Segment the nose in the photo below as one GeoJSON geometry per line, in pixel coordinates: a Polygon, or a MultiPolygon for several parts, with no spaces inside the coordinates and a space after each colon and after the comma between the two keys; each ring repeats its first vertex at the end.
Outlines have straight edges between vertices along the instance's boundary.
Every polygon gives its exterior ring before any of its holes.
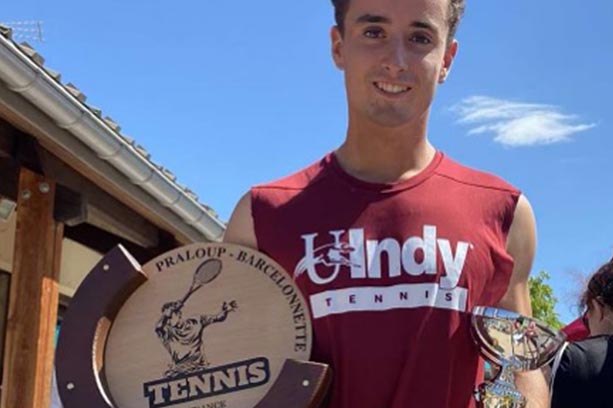
{"type": "Polygon", "coordinates": [[[393,40],[388,43],[388,46],[382,62],[382,66],[386,71],[392,75],[397,75],[404,72],[408,70],[408,57],[406,48],[401,40],[393,40]]]}

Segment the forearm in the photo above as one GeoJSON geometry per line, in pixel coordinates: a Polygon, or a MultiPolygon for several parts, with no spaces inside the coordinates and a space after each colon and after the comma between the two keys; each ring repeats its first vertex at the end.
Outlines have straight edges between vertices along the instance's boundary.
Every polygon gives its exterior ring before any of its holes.
{"type": "MultiPolygon", "coordinates": [[[[531,306],[528,282],[536,244],[536,236],[534,216],[531,207],[526,199],[522,194],[517,203],[512,224],[509,230],[507,241],[507,252],[512,256],[514,263],[513,270],[507,291],[500,301],[498,306],[507,309],[515,311],[526,316],[531,316],[531,306]]],[[[526,398],[528,402],[527,408],[549,408],[549,393],[548,386],[541,371],[536,370],[529,372],[515,373],[515,381],[517,388],[526,398]]]]}
{"type": "Polygon", "coordinates": [[[223,311],[214,317],[214,322],[222,322],[226,320],[228,313],[227,311],[223,311]]]}
{"type": "Polygon", "coordinates": [[[518,389],[526,398],[528,402],[527,408],[549,408],[549,389],[544,376],[541,370],[534,370],[536,371],[524,372],[515,372],[515,383],[518,389]]]}
{"type": "Polygon", "coordinates": [[[202,316],[204,317],[202,318],[211,323],[216,323],[225,321],[228,315],[228,310],[222,308],[222,309],[218,314],[211,316],[202,316]]]}

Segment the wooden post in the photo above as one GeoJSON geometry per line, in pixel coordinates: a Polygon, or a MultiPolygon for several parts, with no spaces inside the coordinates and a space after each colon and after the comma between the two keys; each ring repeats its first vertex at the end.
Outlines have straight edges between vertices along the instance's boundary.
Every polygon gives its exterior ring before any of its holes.
{"type": "Polygon", "coordinates": [[[50,388],[53,363],[54,330],[56,325],[58,302],[58,283],[63,225],[55,222],[53,218],[53,209],[55,190],[55,183],[23,167],[20,169],[17,208],[17,219],[13,268],[11,280],[4,361],[2,397],[2,408],[41,408],[48,407],[50,403],[50,388]]]}

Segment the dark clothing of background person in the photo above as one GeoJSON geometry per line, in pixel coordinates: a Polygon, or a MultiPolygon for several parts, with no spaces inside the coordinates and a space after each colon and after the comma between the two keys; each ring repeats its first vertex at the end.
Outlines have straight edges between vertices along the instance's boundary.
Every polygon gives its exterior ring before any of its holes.
{"type": "Polygon", "coordinates": [[[613,408],[613,335],[600,335],[569,344],[563,355],[556,373],[553,387],[552,408],[613,408]]]}

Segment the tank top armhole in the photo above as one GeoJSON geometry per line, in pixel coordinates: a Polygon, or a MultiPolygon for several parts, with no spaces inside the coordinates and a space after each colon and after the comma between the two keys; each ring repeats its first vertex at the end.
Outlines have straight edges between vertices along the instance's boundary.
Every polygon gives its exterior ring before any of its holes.
{"type": "Polygon", "coordinates": [[[505,248],[506,246],[509,232],[514,219],[515,212],[520,198],[522,196],[522,192],[519,190],[510,193],[510,200],[512,201],[508,206],[505,213],[502,225],[502,231],[504,240],[505,248]]]}
{"type": "Polygon", "coordinates": [[[500,226],[500,240],[499,249],[493,252],[495,269],[497,275],[494,279],[491,286],[491,294],[489,297],[488,303],[495,305],[500,301],[507,292],[513,271],[514,263],[512,256],[506,250],[508,236],[514,217],[515,210],[517,206],[521,192],[517,190],[509,193],[505,206],[503,215],[500,226]]]}

